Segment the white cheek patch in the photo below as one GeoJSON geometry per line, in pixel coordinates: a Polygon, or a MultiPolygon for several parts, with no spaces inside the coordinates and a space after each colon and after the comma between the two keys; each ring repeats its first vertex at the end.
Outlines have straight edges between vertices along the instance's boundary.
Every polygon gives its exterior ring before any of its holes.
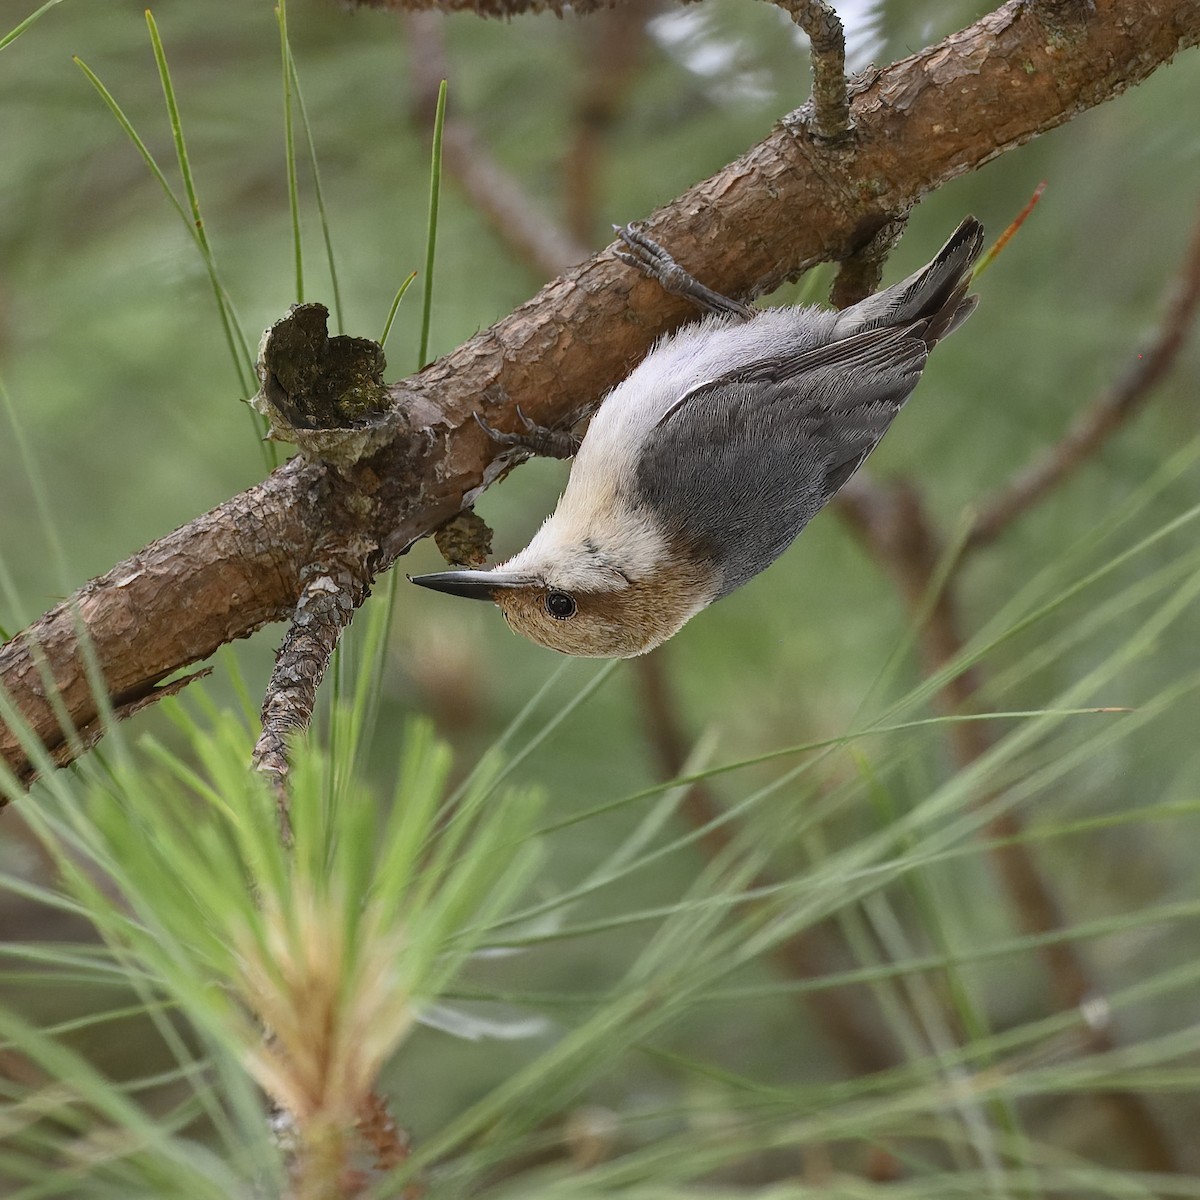
{"type": "Polygon", "coordinates": [[[538,576],[548,585],[570,591],[617,592],[656,573],[665,564],[669,551],[663,535],[641,511],[621,502],[612,494],[582,493],[569,487],[555,512],[543,525],[527,547],[499,569],[538,576]]]}

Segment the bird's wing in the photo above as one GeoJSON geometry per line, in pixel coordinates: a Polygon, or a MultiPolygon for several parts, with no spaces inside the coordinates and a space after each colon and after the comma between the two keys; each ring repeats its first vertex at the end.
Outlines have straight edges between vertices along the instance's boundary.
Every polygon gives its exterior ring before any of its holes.
{"type": "Polygon", "coordinates": [[[983,249],[984,228],[974,217],[966,217],[931,262],[905,279],[868,297],[836,314],[836,328],[842,336],[870,329],[910,325],[923,319],[928,323],[920,335],[930,347],[961,325],[975,307],[977,298],[967,296],[973,266],[983,249]]]}
{"type": "Polygon", "coordinates": [[[771,563],[847,480],[877,444],[920,377],[928,352],[917,325],[905,328],[872,330],[798,355],[761,360],[692,389],[669,409],[656,426],[638,463],[637,483],[641,501],[663,524],[668,537],[721,570],[723,596],[771,563]]]}

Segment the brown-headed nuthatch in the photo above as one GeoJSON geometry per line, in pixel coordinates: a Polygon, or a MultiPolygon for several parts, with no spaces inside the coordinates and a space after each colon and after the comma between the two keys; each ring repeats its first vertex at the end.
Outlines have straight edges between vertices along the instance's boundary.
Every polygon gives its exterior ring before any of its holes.
{"type": "MultiPolygon", "coordinates": [[[[933,346],[967,319],[977,300],[966,292],[984,238],[981,223],[968,217],[930,263],[904,280],[837,313],[807,306],[755,310],[702,287],[652,241],[631,229],[621,230],[620,257],[706,309],[711,315],[660,340],[637,368],[607,395],[578,447],[569,480],[556,509],[524,550],[493,569],[451,571],[417,577],[412,582],[456,595],[493,600],[516,631],[551,649],[583,656],[630,657],[649,651],[678,631],[690,618],[770,565],[872,452],[915,387],[933,346]]],[[[503,443],[548,451],[555,439],[528,423],[526,435],[491,433],[503,443]]]]}

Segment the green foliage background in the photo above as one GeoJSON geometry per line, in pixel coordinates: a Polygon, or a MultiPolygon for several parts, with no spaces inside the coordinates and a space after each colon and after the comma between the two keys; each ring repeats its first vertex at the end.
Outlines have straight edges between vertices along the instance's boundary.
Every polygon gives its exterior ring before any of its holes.
{"type": "MultiPolygon", "coordinates": [[[[12,632],[90,577],[262,476],[263,464],[194,245],[122,132],[70,56],[77,53],[107,85],[162,163],[172,162],[171,134],[139,3],[65,1],[0,55],[0,370],[8,412],[0,453],[0,626],[12,632]]],[[[1196,538],[1193,522],[1074,596],[1068,586],[1197,503],[1195,467],[1163,469],[1200,431],[1200,349],[1194,340],[1145,414],[964,572],[960,596],[965,630],[981,629],[1033,580],[1053,612],[987,654],[988,703],[1005,710],[1047,708],[1124,646],[1129,661],[1076,704],[1126,706],[1155,715],[1098,743],[1023,808],[1072,925],[1113,917],[1115,933],[1087,942],[1087,955],[1105,991],[1168,972],[1200,949],[1194,915],[1165,925],[1138,918],[1161,904],[1194,905],[1199,757],[1191,679],[1200,667],[1200,615],[1193,603],[1151,636],[1130,589],[1178,563],[1184,588],[1196,538]],[[1051,837],[1058,826],[1166,803],[1184,814],[1051,837]],[[1113,540],[1090,549],[1089,536],[1129,513],[1113,540]],[[1113,616],[1091,633],[1086,622],[1109,603],[1113,616]]],[[[1187,242],[1200,190],[1194,53],[1122,97],[937,192],[918,208],[888,270],[894,279],[924,261],[968,210],[998,234],[1043,178],[1048,191],[1032,219],[982,280],[979,312],[939,353],[871,469],[916,480],[943,530],[1060,432],[1129,362],[1162,313],[1162,296],[1187,242]]],[[[837,519],[823,515],[776,567],[692,623],[662,652],[685,727],[706,739],[708,762],[727,762],[844,734],[921,682],[899,597],[837,519]]],[[[424,260],[429,134],[411,120],[404,25],[392,16],[295,0],[288,23],[322,171],[349,332],[377,337],[398,284],[424,260]]],[[[211,242],[251,341],[295,299],[276,24],[268,4],[163,1],[153,11],[167,49],[211,242]]],[[[594,246],[607,242],[606,223],[634,220],[739,154],[807,95],[805,56],[771,6],[718,0],[660,16],[606,146],[594,246]]],[[[526,731],[552,718],[601,668],[569,662],[512,636],[496,613],[400,583],[367,777],[388,793],[407,720],[428,713],[464,773],[548,679],[563,671],[526,731]]],[[[563,168],[591,38],[587,21],[529,18],[508,23],[449,19],[449,104],[551,215],[561,217],[563,168]]],[[[761,961],[734,973],[756,1002],[715,1001],[680,1012],[654,1051],[627,1055],[581,1085],[579,1100],[624,1109],[721,1094],[725,1069],[769,1087],[811,1086],[841,1076],[838,1052],[761,961]],[[707,1064],[689,1072],[671,1054],[707,1064]]],[[[941,731],[933,729],[837,755],[758,814],[779,877],[800,877],[828,846],[854,846],[954,777],[941,731]],[[827,819],[790,841],[791,826],[832,795],[827,819]]],[[[512,782],[541,788],[557,821],[659,782],[635,676],[623,665],[512,772],[512,782]]],[[[445,352],[531,295],[540,284],[447,179],[442,195],[430,354],[445,352]]],[[[422,1029],[393,1065],[398,1115],[420,1143],[549,1045],[547,1038],[470,1042],[422,1029]]],[[[913,950],[991,945],[1017,933],[981,853],[975,851],[927,872],[928,900],[941,917],[936,936],[914,895],[897,885],[889,900],[913,950]]],[[[589,937],[563,937],[487,967],[480,986],[523,993],[604,991],[645,942],[647,921],[589,937]]],[[[980,16],[991,4],[896,0],[842,8],[859,61],[889,62],[980,16]]],[[[967,971],[969,989],[988,1027],[1013,1028],[1054,1010],[1029,947],[967,971]]],[[[542,461],[525,467],[480,501],[502,556],[519,548],[553,504],[566,468],[542,461]]],[[[537,886],[546,897],[570,888],[627,837],[643,814],[634,805],[553,834],[537,886]]],[[[672,903],[706,865],[688,845],[571,912],[582,923],[672,903]]],[[[83,1050],[121,1077],[153,1069],[142,1027],[134,1020],[82,1041],[83,1050]]],[[[1104,1127],[1081,1105],[1040,1103],[1054,1142],[1104,1161],[1104,1127]]],[[[1130,1041],[1194,1025],[1194,988],[1129,1010],[1122,1032],[1130,1041]]],[[[0,917],[14,940],[65,937],[60,917],[9,892],[0,917]]],[[[331,299],[308,177],[301,163],[308,299],[331,299]]],[[[88,1008],[87,994],[12,986],[8,1002],[45,1020],[88,1008]]],[[[1156,1108],[1196,1173],[1196,1098],[1185,1088],[1156,1108]]],[[[389,342],[390,379],[415,368],[420,311],[411,292],[389,342]]],[[[233,651],[251,694],[261,691],[281,629],[270,629],[233,651]]],[[[1094,717],[1058,728],[1028,765],[1047,765],[1097,734],[1094,717]]],[[[711,784],[731,804],[781,775],[767,764],[711,784]]],[[[151,733],[186,758],[189,741],[154,711],[126,732],[151,733]]],[[[12,878],[37,875],[28,842],[14,837],[0,851],[12,878]]],[[[237,704],[228,658],[209,689],[219,707],[237,704]]],[[[421,544],[400,566],[412,573],[438,568],[433,545],[421,544]]],[[[0,0],[0,35],[28,14],[24,4],[0,0]]],[[[906,715],[929,715],[926,695],[906,715]]]]}

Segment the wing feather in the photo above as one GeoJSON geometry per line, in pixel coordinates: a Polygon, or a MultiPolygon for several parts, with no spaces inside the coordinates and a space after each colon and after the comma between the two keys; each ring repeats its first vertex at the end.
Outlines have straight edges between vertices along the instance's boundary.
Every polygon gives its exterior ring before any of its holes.
{"type": "Polygon", "coordinates": [[[760,360],[690,390],[661,417],[639,462],[637,480],[641,500],[664,525],[667,536],[720,570],[723,596],[772,563],[875,448],[920,377],[928,352],[919,323],[898,329],[874,329],[796,355],[760,360]]]}

